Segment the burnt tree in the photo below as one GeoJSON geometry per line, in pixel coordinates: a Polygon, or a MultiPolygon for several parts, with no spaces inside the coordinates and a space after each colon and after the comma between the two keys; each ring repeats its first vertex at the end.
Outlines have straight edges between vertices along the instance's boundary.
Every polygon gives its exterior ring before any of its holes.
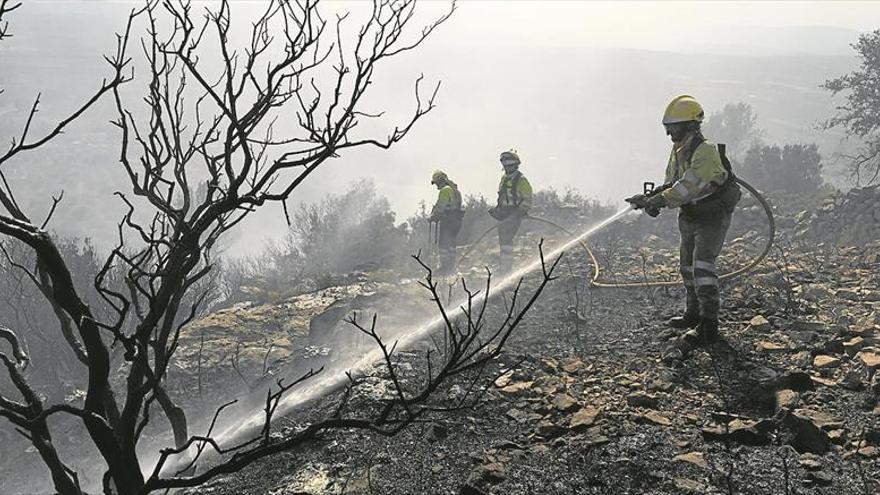
{"type": "MultiPolygon", "coordinates": [[[[188,0],[148,0],[143,8],[132,13],[114,54],[106,57],[112,74],[86,101],[42,136],[29,135],[39,104],[38,96],[17,137],[0,157],[0,235],[27,246],[37,261],[35,268],[20,266],[54,309],[89,378],[82,405],[46,404],[28,383],[23,368],[27,362],[14,329],[3,329],[0,335],[14,349],[11,356],[0,352],[0,358],[21,398],[0,397],[0,413],[32,442],[50,471],[58,493],[82,493],[76,473],[65,464],[52,444],[48,418],[59,413],[80,419],[107,466],[104,482],[105,493],[142,493],[169,486],[192,486],[207,477],[162,482],[159,470],[147,479],[135,449],[156,405],[170,421],[178,452],[200,441],[188,432],[186,416],[163,387],[168,367],[173,358],[181,329],[198,314],[208,295],[202,284],[213,268],[212,249],[221,237],[255,210],[268,203],[284,203],[315,169],[349,148],[368,146],[387,148],[404,138],[416,122],[433,108],[438,85],[421,95],[421,77],[415,81],[415,106],[409,118],[383,138],[358,134],[358,123],[382,116],[362,109],[375,72],[388,59],[418,47],[455,9],[410,34],[416,6],[414,0],[375,0],[365,21],[353,26],[346,13],[326,21],[314,0],[270,0],[251,26],[247,45],[236,49],[230,40],[232,13],[228,0],[197,14],[188,0]],[[53,139],[103,97],[113,95],[121,144],[119,161],[130,181],[125,190],[117,193],[127,211],[119,225],[119,240],[94,279],[94,287],[112,316],[94,311],[73,282],[69,266],[44,222],[34,222],[18,204],[13,190],[2,175],[3,163],[36,150],[53,139]],[[111,349],[122,349],[126,362],[124,383],[110,383],[111,349]],[[144,21],[147,32],[139,42],[142,56],[132,59],[128,52],[133,25],[144,21]],[[129,94],[142,79],[145,84],[140,106],[129,94]]],[[[3,18],[19,5],[0,0],[0,37],[9,35],[3,18]]]]}

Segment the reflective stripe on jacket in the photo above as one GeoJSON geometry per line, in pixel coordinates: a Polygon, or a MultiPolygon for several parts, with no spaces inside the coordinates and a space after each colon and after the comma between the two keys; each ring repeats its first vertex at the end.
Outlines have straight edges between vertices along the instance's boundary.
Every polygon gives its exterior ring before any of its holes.
{"type": "Polygon", "coordinates": [[[670,154],[669,161],[667,166],[665,182],[673,185],[662,193],[669,207],[677,207],[694,202],[707,197],[716,191],[728,179],[728,173],[724,167],[718,149],[713,143],[704,140],[697,134],[693,134],[679,147],[674,146],[670,154]],[[693,139],[699,139],[703,141],[693,149],[693,139]]]}
{"type": "Polygon", "coordinates": [[[517,171],[510,175],[504,174],[501,179],[499,186],[498,197],[498,207],[510,206],[517,207],[527,211],[531,206],[532,202],[532,188],[529,182],[521,172],[517,171]]]}

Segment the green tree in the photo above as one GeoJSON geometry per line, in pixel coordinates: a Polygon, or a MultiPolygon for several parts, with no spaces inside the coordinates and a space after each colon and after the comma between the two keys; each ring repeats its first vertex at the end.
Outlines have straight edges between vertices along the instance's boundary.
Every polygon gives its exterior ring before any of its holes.
{"type": "Polygon", "coordinates": [[[764,131],[757,126],[757,116],[748,103],[741,102],[726,104],[721,111],[712,113],[703,125],[704,134],[712,141],[727,144],[728,156],[737,157],[750,146],[760,144],[764,131]]]}
{"type": "Polygon", "coordinates": [[[837,78],[826,81],[823,86],[835,95],[845,94],[844,103],[838,106],[836,115],[824,123],[826,129],[839,127],[844,129],[850,137],[858,139],[861,143],[856,154],[851,156],[850,170],[857,185],[876,183],[880,177],[880,29],[860,36],[858,41],[852,45],[861,60],[860,67],[852,72],[837,78]]]}
{"type": "Polygon", "coordinates": [[[758,187],[768,190],[780,190],[799,193],[807,193],[815,191],[823,185],[822,170],[822,159],[816,144],[787,144],[783,146],[756,144],[747,150],[742,166],[739,172],[744,178],[758,187]]]}

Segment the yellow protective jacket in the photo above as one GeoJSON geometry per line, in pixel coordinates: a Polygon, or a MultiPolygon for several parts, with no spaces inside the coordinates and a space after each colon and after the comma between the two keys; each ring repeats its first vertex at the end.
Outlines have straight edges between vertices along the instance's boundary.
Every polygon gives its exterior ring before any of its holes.
{"type": "Polygon", "coordinates": [[[456,184],[448,180],[446,184],[438,190],[438,198],[431,212],[430,219],[436,221],[451,212],[460,212],[462,209],[462,197],[456,184]]]}
{"type": "Polygon", "coordinates": [[[516,207],[526,212],[532,207],[532,187],[526,178],[519,170],[510,175],[504,174],[501,179],[498,192],[498,207],[516,207]]]}
{"type": "Polygon", "coordinates": [[[673,146],[669,159],[666,171],[665,182],[672,185],[661,193],[669,207],[677,207],[696,202],[709,196],[727,181],[729,175],[723,164],[718,150],[714,143],[705,140],[698,134],[692,134],[681,146],[673,146]],[[699,145],[695,140],[699,140],[699,145]]]}

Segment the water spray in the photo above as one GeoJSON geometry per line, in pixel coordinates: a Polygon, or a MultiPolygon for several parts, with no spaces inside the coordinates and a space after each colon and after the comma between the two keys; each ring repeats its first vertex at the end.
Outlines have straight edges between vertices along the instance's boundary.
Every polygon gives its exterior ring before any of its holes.
{"type": "MultiPolygon", "coordinates": [[[[343,386],[349,381],[346,371],[354,376],[362,374],[382,357],[380,349],[375,349],[362,356],[345,368],[338,366],[332,369],[326,369],[320,374],[302,384],[290,394],[282,398],[276,410],[276,416],[283,416],[298,406],[307,403],[343,386]]],[[[264,411],[260,410],[241,420],[216,437],[217,442],[223,445],[234,441],[263,427],[265,419],[264,411]]],[[[630,206],[609,217],[547,254],[545,258],[554,259],[579,243],[634,211],[630,206]]],[[[442,325],[444,321],[442,317],[436,317],[418,326],[415,330],[399,336],[396,345],[397,349],[404,350],[419,342],[442,325]]],[[[541,267],[541,259],[538,257],[505,277],[492,287],[494,293],[512,287],[519,279],[541,267]]],[[[453,319],[464,312],[461,300],[449,311],[448,316],[453,319]]],[[[478,303],[490,295],[484,292],[477,295],[473,302],[478,303]]]]}

